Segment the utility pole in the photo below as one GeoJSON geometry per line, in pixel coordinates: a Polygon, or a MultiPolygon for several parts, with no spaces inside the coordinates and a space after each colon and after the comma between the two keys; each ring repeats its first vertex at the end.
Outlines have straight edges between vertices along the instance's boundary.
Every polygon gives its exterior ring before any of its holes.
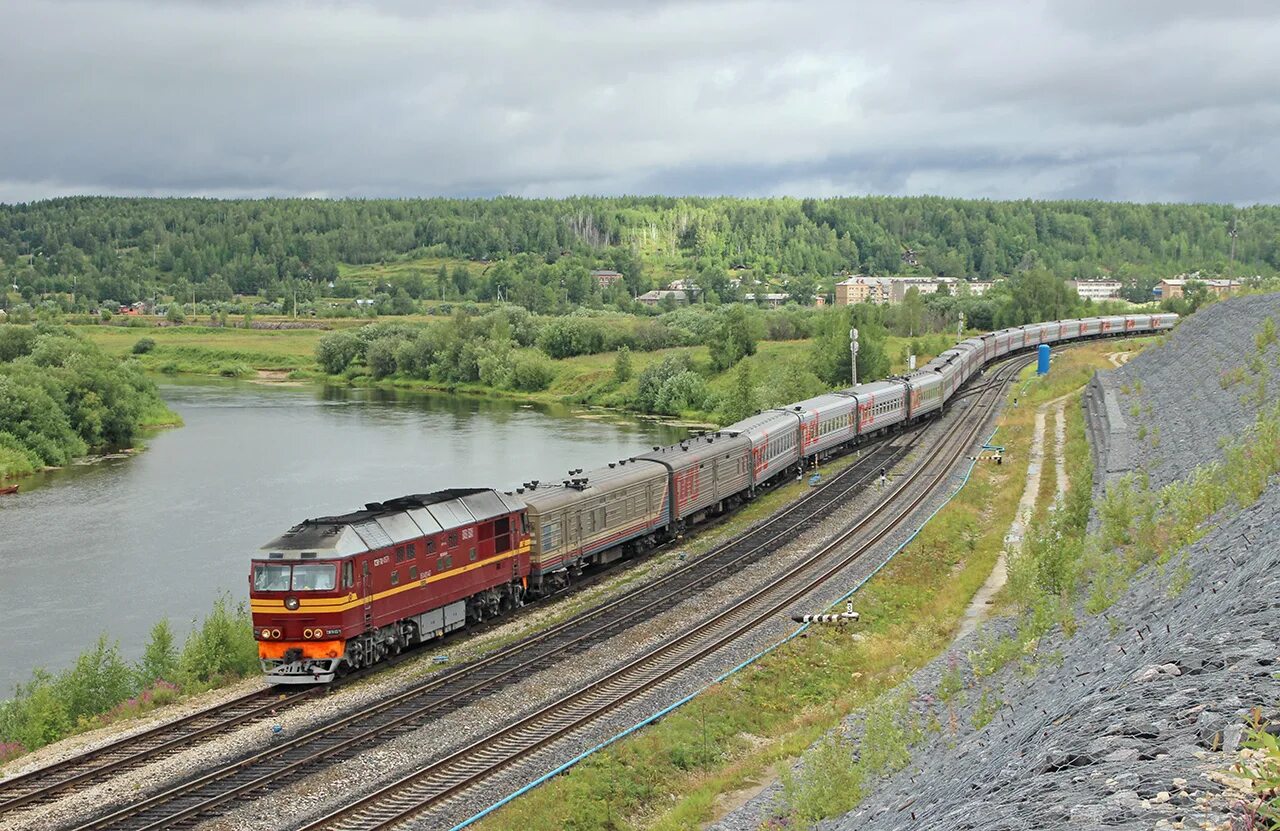
{"type": "Polygon", "coordinates": [[[1229,264],[1230,271],[1227,275],[1229,279],[1234,271],[1234,264],[1236,252],[1236,245],[1239,232],[1237,226],[1237,218],[1233,216],[1231,227],[1228,232],[1231,241],[1230,246],[1230,266],[1229,264]]]}
{"type": "Polygon", "coordinates": [[[859,348],[857,328],[850,328],[851,369],[852,383],[853,387],[857,385],[857,372],[856,361],[859,348]]]}

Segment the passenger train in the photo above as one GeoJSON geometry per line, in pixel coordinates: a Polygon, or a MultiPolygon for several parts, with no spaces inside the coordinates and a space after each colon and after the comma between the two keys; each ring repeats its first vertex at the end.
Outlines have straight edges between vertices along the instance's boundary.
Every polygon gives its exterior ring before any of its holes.
{"type": "Polygon", "coordinates": [[[452,489],[369,504],[354,513],[306,520],[263,547],[251,563],[250,592],[254,632],[267,681],[279,684],[329,682],[342,671],[368,666],[411,645],[466,627],[569,585],[585,568],[647,551],[707,517],[728,511],[784,477],[797,475],[808,464],[878,434],[939,413],[956,392],[986,364],[1014,352],[1078,339],[1160,332],[1175,326],[1176,314],[1140,314],[1031,324],[966,339],[907,376],[855,386],[759,413],[737,423],[586,472],[576,470],[557,482],[532,481],[510,492],[478,488],[452,489]]]}

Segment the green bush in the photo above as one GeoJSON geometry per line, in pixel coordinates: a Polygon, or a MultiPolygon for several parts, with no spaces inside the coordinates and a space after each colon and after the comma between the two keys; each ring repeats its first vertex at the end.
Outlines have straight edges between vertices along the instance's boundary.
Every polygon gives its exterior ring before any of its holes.
{"type": "Polygon", "coordinates": [[[381,379],[394,374],[397,370],[397,356],[398,344],[393,338],[385,337],[369,343],[365,352],[365,363],[374,379],[381,379]]]}
{"type": "Polygon", "coordinates": [[[530,392],[543,390],[550,386],[555,377],[556,371],[553,362],[543,355],[535,351],[528,350],[519,352],[514,355],[511,377],[511,384],[513,389],[530,392]]]}
{"type": "Polygon", "coordinates": [[[156,342],[153,338],[147,337],[143,337],[134,343],[131,350],[132,354],[139,355],[146,354],[154,350],[156,346],[156,342]]]}
{"type": "Polygon", "coordinates": [[[210,613],[200,623],[193,622],[193,630],[186,640],[178,660],[178,672],[186,687],[199,687],[246,675],[259,669],[257,644],[254,639],[251,616],[243,603],[233,605],[228,594],[216,599],[210,613]]]}
{"type": "Polygon", "coordinates": [[[344,330],[324,335],[317,343],[315,352],[317,361],[325,372],[329,374],[340,374],[346,369],[361,351],[361,343],[359,338],[352,332],[344,330]]]}

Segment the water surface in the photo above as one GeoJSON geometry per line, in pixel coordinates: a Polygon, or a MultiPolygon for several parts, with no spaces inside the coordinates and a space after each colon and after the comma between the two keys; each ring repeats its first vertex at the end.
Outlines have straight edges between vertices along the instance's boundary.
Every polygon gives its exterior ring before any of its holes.
{"type": "Polygon", "coordinates": [[[590,468],[675,439],[685,432],[668,426],[579,418],[564,410],[470,397],[229,382],[165,383],[160,392],[186,423],[146,439],[147,450],[130,458],[52,472],[23,480],[21,493],[0,500],[0,699],[37,666],[60,670],[103,631],[120,640],[126,655],[137,656],[153,622],[167,616],[184,635],[195,615],[203,615],[219,592],[228,590],[236,601],[247,597],[247,560],[260,546],[303,518],[350,511],[372,501],[449,487],[513,487],[528,479],[562,477],[569,468],[590,468]]]}

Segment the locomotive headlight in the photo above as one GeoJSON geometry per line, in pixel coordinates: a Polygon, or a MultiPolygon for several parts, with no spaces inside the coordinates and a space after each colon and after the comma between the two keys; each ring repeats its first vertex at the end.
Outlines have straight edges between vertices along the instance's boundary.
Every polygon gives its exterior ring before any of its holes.
{"type": "Polygon", "coordinates": [[[263,639],[269,639],[271,636],[271,629],[267,628],[262,629],[260,634],[263,639]]]}
{"type": "Polygon", "coordinates": [[[313,637],[313,629],[309,628],[306,628],[303,633],[304,638],[308,638],[308,639],[313,637]]]}
{"type": "Polygon", "coordinates": [[[272,637],[277,639],[281,637],[281,629],[272,629],[272,637]]]}
{"type": "Polygon", "coordinates": [[[284,602],[285,607],[290,610],[295,610],[299,608],[299,600],[295,597],[287,597],[284,602]]]}

